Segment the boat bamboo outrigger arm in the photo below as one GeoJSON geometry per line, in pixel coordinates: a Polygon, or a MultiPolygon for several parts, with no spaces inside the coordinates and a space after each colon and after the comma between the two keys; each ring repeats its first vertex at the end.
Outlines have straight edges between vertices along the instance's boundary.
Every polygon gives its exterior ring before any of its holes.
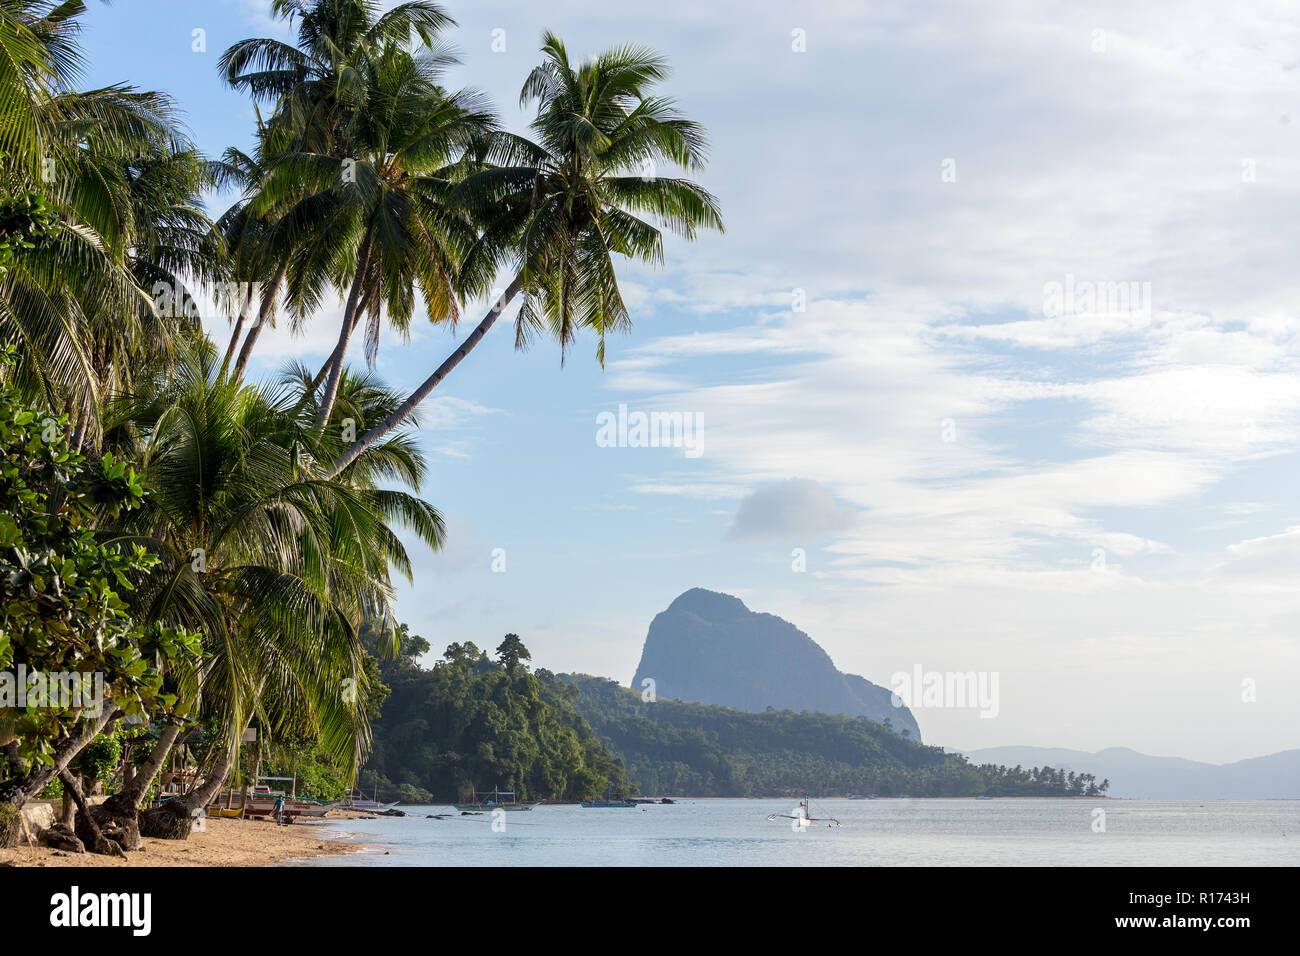
{"type": "Polygon", "coordinates": [[[833,817],[821,818],[814,818],[811,814],[809,797],[806,793],[804,798],[800,803],[797,812],[793,814],[770,813],[766,818],[770,823],[782,819],[796,820],[799,827],[807,827],[813,824],[824,824],[829,827],[840,827],[842,823],[833,817]]]}

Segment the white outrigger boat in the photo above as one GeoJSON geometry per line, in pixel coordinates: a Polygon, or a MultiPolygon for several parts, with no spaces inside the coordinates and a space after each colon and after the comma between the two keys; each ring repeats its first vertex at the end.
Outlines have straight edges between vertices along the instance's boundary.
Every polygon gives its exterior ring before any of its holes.
{"type": "Polygon", "coordinates": [[[793,821],[791,825],[792,829],[803,829],[811,827],[813,824],[824,825],[828,827],[841,827],[840,821],[834,818],[816,818],[811,815],[809,796],[805,794],[794,814],[785,814],[773,813],[768,815],[767,820],[771,823],[784,818],[793,821]]]}
{"type": "Polygon", "coordinates": [[[394,801],[390,803],[379,803],[376,798],[366,798],[359,791],[353,790],[348,794],[343,803],[344,809],[364,811],[375,813],[383,813],[396,807],[401,801],[394,801]]]}

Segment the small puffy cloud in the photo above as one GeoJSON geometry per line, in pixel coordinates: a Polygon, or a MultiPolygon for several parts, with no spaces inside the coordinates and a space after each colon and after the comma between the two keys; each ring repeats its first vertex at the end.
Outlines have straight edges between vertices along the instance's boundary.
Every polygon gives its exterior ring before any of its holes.
{"type": "Polygon", "coordinates": [[[857,512],[839,505],[830,491],[816,481],[799,478],[792,478],[760,488],[742,500],[727,534],[727,539],[734,540],[758,537],[815,537],[846,528],[857,522],[857,512]]]}

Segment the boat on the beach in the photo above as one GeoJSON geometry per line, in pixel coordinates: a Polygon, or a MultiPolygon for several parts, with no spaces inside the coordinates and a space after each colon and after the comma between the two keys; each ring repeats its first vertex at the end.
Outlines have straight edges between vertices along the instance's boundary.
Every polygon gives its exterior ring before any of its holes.
{"type": "MultiPolygon", "coordinates": [[[[284,816],[291,817],[323,818],[328,812],[341,806],[341,801],[326,802],[307,798],[285,797],[282,810],[284,816]]],[[[242,809],[246,815],[256,817],[273,815],[276,799],[283,795],[276,794],[268,797],[258,796],[250,797],[248,806],[242,809]]]]}
{"type": "MultiPolygon", "coordinates": [[[[252,817],[270,816],[274,814],[276,799],[283,799],[282,813],[285,817],[296,818],[322,818],[331,810],[341,806],[343,801],[334,801],[330,802],[308,798],[300,798],[292,793],[287,795],[280,791],[276,791],[264,784],[254,786],[243,808],[244,815],[252,817]]],[[[264,777],[260,779],[294,779],[264,777]]]]}
{"type": "Polygon", "coordinates": [[[519,802],[516,792],[495,790],[488,792],[475,792],[475,803],[458,803],[453,805],[458,811],[467,812],[477,812],[501,809],[507,811],[529,811],[539,804],[537,802],[529,803],[519,802]]]}

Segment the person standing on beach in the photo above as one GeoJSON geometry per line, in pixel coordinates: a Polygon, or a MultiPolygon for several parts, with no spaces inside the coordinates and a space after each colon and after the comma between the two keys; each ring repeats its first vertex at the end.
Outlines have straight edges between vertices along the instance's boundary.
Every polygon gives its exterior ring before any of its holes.
{"type": "Polygon", "coordinates": [[[284,800],[282,795],[277,797],[274,806],[274,814],[277,825],[282,825],[283,823],[284,800]]]}

